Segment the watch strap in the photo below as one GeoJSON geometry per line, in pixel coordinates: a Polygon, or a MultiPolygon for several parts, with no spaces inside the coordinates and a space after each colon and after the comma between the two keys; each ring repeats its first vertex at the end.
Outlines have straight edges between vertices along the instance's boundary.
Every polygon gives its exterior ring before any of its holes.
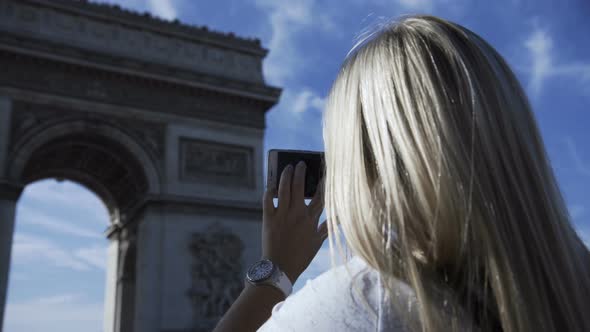
{"type": "Polygon", "coordinates": [[[268,279],[260,282],[255,282],[251,281],[246,277],[246,282],[256,286],[265,285],[269,285],[274,287],[278,289],[287,297],[292,293],[293,286],[290,280],[286,274],[277,267],[274,272],[268,279]]]}
{"type": "Polygon", "coordinates": [[[280,289],[285,295],[285,297],[288,297],[292,292],[293,285],[287,275],[282,271],[278,270],[278,280],[275,284],[274,282],[273,285],[280,289]]]}

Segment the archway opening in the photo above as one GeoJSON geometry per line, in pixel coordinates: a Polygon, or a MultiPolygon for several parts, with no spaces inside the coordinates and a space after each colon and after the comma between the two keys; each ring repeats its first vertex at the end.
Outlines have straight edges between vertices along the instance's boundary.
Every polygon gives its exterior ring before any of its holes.
{"type": "Polygon", "coordinates": [[[63,331],[98,330],[111,331],[133,331],[135,299],[135,227],[128,218],[143,201],[151,187],[146,175],[151,165],[134,147],[132,139],[120,134],[115,127],[98,122],[82,121],[63,130],[47,129],[24,140],[13,159],[11,174],[18,183],[28,184],[17,205],[11,272],[11,280],[23,279],[24,273],[19,271],[20,262],[37,267],[52,261],[57,268],[79,271],[78,276],[55,270],[32,272],[38,277],[33,286],[15,286],[15,281],[10,281],[5,323],[6,330],[12,330],[9,324],[26,324],[14,330],[35,331],[58,330],[63,331]],[[26,203],[36,191],[40,201],[50,201],[43,212],[27,207],[26,203]],[[43,293],[33,296],[32,289],[42,290],[59,289],[58,284],[78,286],[69,292],[64,289],[58,294],[43,293]],[[87,208],[78,200],[85,195],[102,207],[101,212],[87,208]],[[64,245],[73,239],[48,238],[50,233],[60,233],[80,238],[78,244],[64,245]],[[102,215],[99,229],[90,230],[86,220],[97,214],[102,215]],[[33,227],[21,233],[21,223],[33,227]],[[78,208],[82,208],[78,213],[66,212],[78,208]],[[50,200],[60,198],[61,205],[50,200]],[[32,257],[23,260],[24,252],[32,257]],[[62,305],[63,313],[55,312],[62,305]],[[37,309],[42,315],[32,313],[37,309]]]}
{"type": "Polygon", "coordinates": [[[13,242],[8,295],[4,327],[4,331],[101,331],[103,324],[108,241],[104,234],[110,223],[110,214],[105,204],[97,195],[85,187],[75,182],[46,179],[31,183],[26,187],[17,204],[16,222],[13,242]]]}

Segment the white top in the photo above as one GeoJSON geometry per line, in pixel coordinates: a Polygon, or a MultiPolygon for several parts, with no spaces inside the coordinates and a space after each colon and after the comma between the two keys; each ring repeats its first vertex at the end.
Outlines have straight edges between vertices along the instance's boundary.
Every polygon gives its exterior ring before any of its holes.
{"type": "Polygon", "coordinates": [[[315,332],[332,331],[346,332],[351,331],[394,331],[408,331],[404,322],[410,317],[417,318],[416,300],[412,289],[406,284],[400,281],[393,293],[395,300],[391,301],[382,287],[379,273],[358,256],[354,256],[350,261],[343,265],[333,268],[312,280],[308,280],[304,287],[273,307],[271,318],[257,331],[265,332],[311,331],[315,332]],[[369,307],[364,305],[362,296],[355,292],[353,285],[357,285],[358,289],[367,299],[369,307]]]}

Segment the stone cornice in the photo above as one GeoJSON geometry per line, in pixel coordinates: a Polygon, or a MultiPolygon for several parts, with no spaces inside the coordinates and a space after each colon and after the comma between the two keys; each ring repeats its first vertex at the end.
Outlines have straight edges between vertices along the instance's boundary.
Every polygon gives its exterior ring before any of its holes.
{"type": "Polygon", "coordinates": [[[107,230],[107,236],[110,237],[115,233],[127,227],[132,227],[140,220],[141,216],[148,207],[156,207],[164,210],[167,215],[175,213],[208,214],[219,216],[241,217],[252,220],[255,222],[262,222],[262,203],[256,203],[233,201],[225,201],[207,198],[198,198],[175,195],[163,194],[161,195],[148,195],[139,203],[135,207],[123,212],[120,224],[114,225],[107,230]]]}
{"type": "Polygon", "coordinates": [[[0,86],[9,87],[65,96],[97,102],[133,107],[159,113],[165,113],[197,118],[255,128],[265,128],[265,113],[275,102],[241,97],[175,83],[144,79],[125,74],[31,57],[0,51],[0,86]]]}
{"type": "Polygon", "coordinates": [[[215,44],[225,46],[231,48],[238,48],[244,51],[263,56],[267,54],[267,50],[262,47],[259,39],[255,38],[245,38],[237,36],[233,32],[225,33],[212,30],[205,26],[195,26],[184,23],[177,20],[170,21],[153,16],[147,12],[141,13],[126,9],[118,5],[114,5],[92,1],[82,0],[19,0],[40,6],[51,8],[74,13],[92,18],[99,18],[103,20],[111,21],[126,25],[154,31],[174,36],[196,40],[200,42],[215,44]]]}
{"type": "MultiPolygon", "coordinates": [[[[259,44],[233,37],[168,22],[161,22],[152,18],[134,14],[127,14],[123,10],[72,0],[45,1],[37,0],[0,0],[0,35],[18,40],[27,39],[34,41],[24,45],[35,49],[39,43],[56,45],[67,50],[68,56],[79,59],[89,54],[95,58],[108,55],[124,67],[128,64],[133,67],[133,61],[176,69],[177,73],[172,76],[182,75],[186,71],[240,81],[258,85],[264,85],[262,62],[266,52],[259,44]],[[117,19],[117,15],[105,15],[104,10],[129,16],[125,19],[117,19]],[[180,33],[178,29],[187,31],[180,33]]],[[[55,47],[47,53],[52,56],[55,47]]]]}
{"type": "Polygon", "coordinates": [[[42,59],[53,60],[70,64],[111,71],[132,76],[136,79],[142,79],[147,81],[158,82],[162,81],[177,84],[197,87],[269,102],[273,105],[278,101],[282,90],[268,85],[236,80],[230,80],[222,77],[184,70],[161,64],[150,63],[132,59],[128,59],[106,54],[102,54],[73,47],[67,47],[44,40],[16,37],[0,33],[0,50],[12,53],[25,55],[42,59]]]}

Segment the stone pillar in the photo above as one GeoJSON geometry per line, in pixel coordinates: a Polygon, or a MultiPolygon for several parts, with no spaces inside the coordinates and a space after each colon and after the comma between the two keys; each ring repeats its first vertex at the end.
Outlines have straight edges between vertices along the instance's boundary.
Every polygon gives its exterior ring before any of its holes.
{"type": "Polygon", "coordinates": [[[16,205],[24,186],[10,183],[6,181],[0,180],[0,332],[3,324],[4,311],[8,286],[8,281],[10,265],[11,251],[14,228],[16,205]]]}
{"type": "Polygon", "coordinates": [[[135,232],[128,228],[122,229],[118,224],[111,226],[107,236],[111,242],[109,246],[109,253],[105,299],[104,332],[130,332],[134,331],[135,308],[135,286],[136,264],[136,256],[137,250],[135,232]]]}
{"type": "Polygon", "coordinates": [[[119,263],[119,240],[116,235],[112,237],[109,235],[109,242],[107,264],[106,279],[104,311],[103,326],[103,332],[117,332],[115,327],[117,304],[116,305],[117,297],[117,283],[119,263]]]}
{"type": "Polygon", "coordinates": [[[9,98],[0,95],[0,179],[6,175],[7,160],[10,140],[12,107],[12,100],[9,98]]]}
{"type": "Polygon", "coordinates": [[[116,305],[117,311],[116,328],[116,332],[134,331],[135,299],[135,286],[136,264],[136,242],[135,235],[126,229],[120,239],[120,249],[117,288],[117,301],[116,305]]]}
{"type": "Polygon", "coordinates": [[[207,202],[201,202],[197,200],[177,201],[167,199],[150,201],[133,222],[137,226],[136,241],[135,282],[134,287],[128,282],[123,283],[123,297],[126,289],[135,292],[135,317],[133,330],[139,332],[184,331],[211,331],[217,321],[233,302],[243,287],[245,268],[260,258],[261,210],[256,207],[216,207],[207,202]]]}
{"type": "Polygon", "coordinates": [[[141,332],[157,332],[161,331],[161,295],[163,267],[162,254],[165,218],[158,207],[147,205],[137,219],[137,232],[135,274],[135,284],[134,331],[141,332]]]}

